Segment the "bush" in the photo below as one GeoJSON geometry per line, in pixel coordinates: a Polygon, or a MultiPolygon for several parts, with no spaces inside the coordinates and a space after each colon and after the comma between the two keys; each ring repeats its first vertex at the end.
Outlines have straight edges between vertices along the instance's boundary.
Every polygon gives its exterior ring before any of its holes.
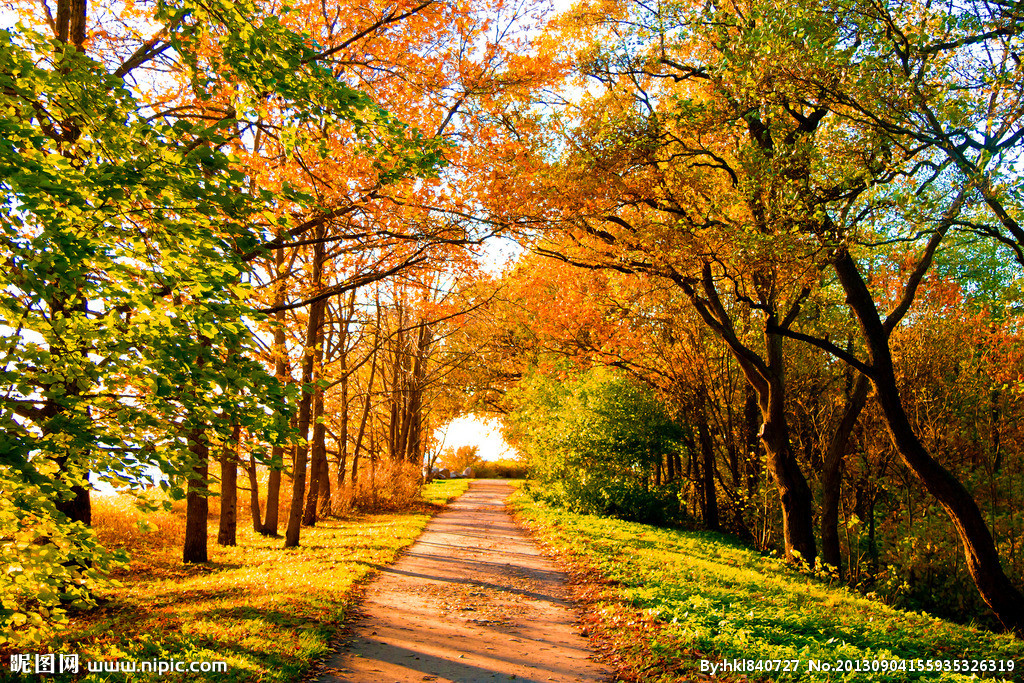
{"type": "Polygon", "coordinates": [[[683,513],[677,484],[655,485],[655,469],[667,453],[677,449],[681,430],[669,417],[665,408],[650,388],[612,370],[597,368],[562,383],[537,375],[525,381],[517,392],[518,408],[512,413],[513,431],[530,460],[531,472],[547,487],[547,501],[580,513],[610,515],[630,520],[663,523],[681,521],[683,513]]]}
{"type": "Polygon", "coordinates": [[[526,477],[528,472],[528,467],[526,463],[511,459],[502,459],[495,461],[482,461],[474,466],[475,478],[494,479],[492,478],[511,479],[521,479],[526,477]]]}

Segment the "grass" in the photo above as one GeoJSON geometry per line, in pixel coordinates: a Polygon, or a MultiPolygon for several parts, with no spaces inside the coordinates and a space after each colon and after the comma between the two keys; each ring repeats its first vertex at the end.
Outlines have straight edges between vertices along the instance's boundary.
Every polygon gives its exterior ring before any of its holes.
{"type": "Polygon", "coordinates": [[[776,559],[759,554],[720,534],[661,529],[641,524],[572,513],[537,503],[521,490],[512,499],[516,515],[574,576],[575,593],[584,603],[585,623],[625,681],[682,681],[709,674],[711,664],[728,660],[799,660],[795,672],[718,672],[721,680],[880,681],[971,681],[964,674],[910,671],[911,660],[987,660],[1002,662],[1003,674],[984,674],[987,680],[1024,681],[1024,640],[947,622],[924,614],[903,612],[797,572],[776,559]],[[849,661],[854,672],[808,672],[811,659],[832,664],[849,661]],[[895,661],[905,669],[893,671],[855,671],[895,661]]]}
{"type": "MultiPolygon", "coordinates": [[[[133,558],[130,566],[117,577],[123,585],[102,607],[73,615],[69,626],[33,652],[78,654],[82,673],[87,669],[85,662],[118,659],[126,661],[176,660],[186,662],[227,662],[227,673],[134,674],[88,673],[46,676],[44,680],[73,681],[299,681],[317,661],[334,649],[332,640],[356,597],[356,588],[376,569],[391,562],[399,551],[417,538],[436,507],[465,490],[467,481],[435,482],[423,488],[423,502],[408,512],[354,515],[344,519],[328,519],[302,531],[301,548],[283,550],[281,539],[266,538],[253,532],[244,517],[239,519],[237,547],[216,546],[216,521],[211,521],[210,563],[188,567],[180,564],[181,515],[174,513],[154,513],[143,518],[157,530],[143,533],[136,523],[144,517],[117,497],[96,499],[94,525],[103,542],[129,547],[133,558]]],[[[30,680],[10,673],[5,656],[0,679],[30,680]]]]}

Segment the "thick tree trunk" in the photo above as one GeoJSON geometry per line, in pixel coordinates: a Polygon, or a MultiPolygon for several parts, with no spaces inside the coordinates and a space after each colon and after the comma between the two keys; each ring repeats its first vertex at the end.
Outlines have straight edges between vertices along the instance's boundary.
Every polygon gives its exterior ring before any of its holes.
{"type": "Polygon", "coordinates": [[[221,487],[221,500],[218,536],[217,542],[221,545],[232,546],[236,545],[237,509],[237,482],[238,460],[237,449],[240,436],[240,425],[234,425],[232,433],[233,444],[225,444],[220,457],[221,487]]]}
{"type": "MultiPolygon", "coordinates": [[[[72,495],[70,499],[58,501],[55,506],[70,522],[81,522],[87,526],[91,526],[91,500],[89,490],[81,485],[76,484],[69,487],[72,495]]],[[[59,471],[66,471],[68,458],[56,458],[59,471]]]]}
{"type": "Polygon", "coordinates": [[[872,382],[892,439],[906,466],[921,480],[925,487],[939,502],[951,519],[963,546],[967,567],[983,599],[1007,629],[1024,634],[1024,597],[1005,575],[990,531],[974,499],[961,482],[931,456],[915,434],[903,406],[893,366],[887,333],[881,322],[876,306],[854,260],[844,248],[836,253],[833,265],[846,294],[848,303],[858,319],[869,352],[872,382]]]}
{"type": "Polygon", "coordinates": [[[767,452],[769,469],[775,482],[781,504],[783,519],[783,532],[786,558],[791,561],[798,560],[813,566],[816,560],[816,547],[813,523],[813,502],[810,488],[792,452],[785,409],[784,363],[782,353],[782,337],[775,334],[765,334],[769,379],[767,389],[758,396],[762,417],[761,440],[767,452]]]}
{"type": "Polygon", "coordinates": [[[195,460],[191,476],[188,481],[186,504],[185,536],[183,548],[183,563],[204,563],[208,562],[207,542],[208,500],[206,492],[208,479],[209,447],[204,429],[195,429],[189,435],[189,448],[195,460]]]}

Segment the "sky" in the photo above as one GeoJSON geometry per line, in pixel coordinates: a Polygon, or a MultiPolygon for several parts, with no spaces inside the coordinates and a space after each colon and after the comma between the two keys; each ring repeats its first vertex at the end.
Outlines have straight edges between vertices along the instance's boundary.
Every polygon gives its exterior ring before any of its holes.
{"type": "Polygon", "coordinates": [[[446,426],[436,430],[435,435],[442,451],[449,448],[456,449],[465,445],[475,445],[479,447],[478,455],[485,460],[497,460],[503,458],[516,458],[516,451],[505,441],[500,432],[500,424],[498,419],[471,414],[458,417],[446,426]]]}

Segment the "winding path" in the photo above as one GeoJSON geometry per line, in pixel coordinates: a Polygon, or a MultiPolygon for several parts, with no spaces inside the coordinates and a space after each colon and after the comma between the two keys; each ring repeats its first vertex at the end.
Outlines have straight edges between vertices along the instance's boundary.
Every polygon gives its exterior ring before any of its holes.
{"type": "Polygon", "coordinates": [[[369,586],[344,648],[329,658],[319,683],[383,683],[421,681],[468,683],[480,681],[594,682],[611,680],[610,670],[592,661],[590,648],[575,626],[576,618],[568,601],[564,575],[541,555],[533,541],[515,525],[502,504],[513,489],[506,482],[480,480],[429,523],[421,537],[369,586]]]}

